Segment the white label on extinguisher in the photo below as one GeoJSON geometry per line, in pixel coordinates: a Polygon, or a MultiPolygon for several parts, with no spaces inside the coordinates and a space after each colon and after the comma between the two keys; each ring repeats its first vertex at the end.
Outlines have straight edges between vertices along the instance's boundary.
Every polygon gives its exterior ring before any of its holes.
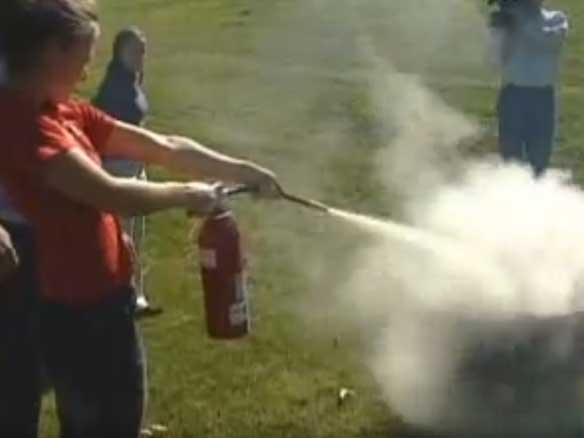
{"type": "Polygon", "coordinates": [[[241,273],[236,275],[235,280],[235,293],[236,291],[235,297],[236,301],[247,301],[247,294],[245,278],[243,273],[241,273]]]}
{"type": "Polygon", "coordinates": [[[229,317],[230,324],[233,326],[237,326],[246,323],[248,318],[246,301],[234,304],[230,306],[229,317]]]}
{"type": "Polygon", "coordinates": [[[217,263],[216,250],[211,249],[200,248],[200,262],[202,267],[206,269],[217,269],[217,263]]]}
{"type": "Polygon", "coordinates": [[[247,293],[244,274],[238,274],[235,278],[235,296],[236,302],[230,306],[229,319],[231,325],[240,325],[248,323],[249,318],[248,311],[249,311],[247,303],[247,293]]]}

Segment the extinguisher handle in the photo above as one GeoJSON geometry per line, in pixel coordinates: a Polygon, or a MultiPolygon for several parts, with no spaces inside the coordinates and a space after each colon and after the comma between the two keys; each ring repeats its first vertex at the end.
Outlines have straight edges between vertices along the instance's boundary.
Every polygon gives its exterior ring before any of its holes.
{"type": "MultiPolygon", "coordinates": [[[[224,187],[220,190],[222,190],[222,195],[226,198],[240,194],[253,193],[257,191],[254,187],[247,185],[236,185],[229,187],[224,187]]],[[[190,217],[194,216],[194,213],[191,211],[187,211],[187,216],[190,217]]]]}

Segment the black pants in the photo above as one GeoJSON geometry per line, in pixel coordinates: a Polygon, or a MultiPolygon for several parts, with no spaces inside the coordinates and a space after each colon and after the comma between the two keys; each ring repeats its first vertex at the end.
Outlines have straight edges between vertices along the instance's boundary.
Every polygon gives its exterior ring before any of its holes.
{"type": "Polygon", "coordinates": [[[142,343],[134,321],[134,293],[129,288],[120,292],[115,299],[89,310],[75,310],[60,304],[45,302],[41,304],[40,326],[44,360],[55,391],[62,438],[138,438],[142,418],[145,389],[144,372],[145,368],[142,343]]]}
{"type": "Polygon", "coordinates": [[[29,226],[6,222],[0,222],[9,233],[17,251],[20,263],[15,273],[0,284],[0,435],[13,438],[37,438],[41,396],[41,373],[38,337],[38,299],[39,293],[36,250],[33,230],[29,226]]]}

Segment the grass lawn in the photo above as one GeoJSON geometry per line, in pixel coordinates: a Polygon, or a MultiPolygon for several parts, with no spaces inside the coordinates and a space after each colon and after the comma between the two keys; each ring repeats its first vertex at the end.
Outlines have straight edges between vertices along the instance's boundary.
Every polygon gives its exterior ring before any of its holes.
{"type": "MultiPolygon", "coordinates": [[[[169,437],[264,438],[364,438],[413,436],[384,403],[364,360],[370,347],[353,325],[347,324],[332,310],[329,275],[342,277],[345,257],[359,245],[354,235],[293,206],[257,203],[240,199],[234,206],[250,252],[254,319],[253,336],[241,342],[222,343],[209,340],[204,333],[201,293],[191,233],[192,225],[183,212],[155,215],[150,219],[147,254],[151,295],[166,311],[161,317],[142,323],[149,354],[150,396],[148,419],[169,426],[169,437]],[[341,407],[336,395],[342,386],[355,389],[357,396],[341,407]]],[[[376,5],[429,0],[338,0],[338,9],[329,2],[290,0],[100,0],[104,36],[94,74],[82,92],[90,96],[105,67],[113,34],[124,25],[135,24],[144,29],[149,39],[147,86],[152,105],[149,126],[164,132],[186,134],[224,151],[256,160],[275,169],[290,189],[337,205],[368,212],[391,213],[393,208],[374,173],[373,155],[383,145],[367,84],[367,63],[350,55],[357,35],[379,33],[381,39],[385,28],[399,28],[398,21],[384,20],[391,15],[379,13],[376,5]],[[351,3],[363,4],[358,20],[349,12],[351,3]]],[[[567,10],[573,23],[565,63],[560,140],[554,155],[555,164],[572,168],[578,180],[584,182],[583,114],[584,36],[580,28],[584,15],[582,0],[549,1],[567,10]]],[[[465,65],[466,54],[435,45],[419,56],[435,56],[442,49],[449,63],[422,70],[423,79],[450,103],[477,118],[488,127],[493,125],[496,80],[476,64],[465,65]]],[[[57,428],[51,399],[44,405],[43,436],[56,437],[57,428]]],[[[421,73],[412,55],[401,64],[421,73]]],[[[452,42],[463,48],[464,38],[452,42]]],[[[153,169],[154,178],[165,177],[153,169]]],[[[398,44],[386,46],[390,53],[398,44]]]]}

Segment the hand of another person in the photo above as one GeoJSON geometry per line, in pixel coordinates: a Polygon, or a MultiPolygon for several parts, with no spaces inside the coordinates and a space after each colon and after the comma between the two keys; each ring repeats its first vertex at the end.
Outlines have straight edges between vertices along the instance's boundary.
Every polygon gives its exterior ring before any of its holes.
{"type": "Polygon", "coordinates": [[[4,278],[14,270],[18,264],[18,257],[15,250],[10,237],[6,230],[0,226],[0,280],[4,279],[4,278]]]}

